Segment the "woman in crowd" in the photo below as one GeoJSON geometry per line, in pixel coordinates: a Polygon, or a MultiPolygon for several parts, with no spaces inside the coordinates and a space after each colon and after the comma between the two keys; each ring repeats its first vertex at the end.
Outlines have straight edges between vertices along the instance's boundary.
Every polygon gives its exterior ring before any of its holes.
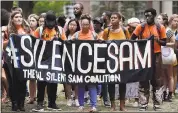
{"type": "MultiPolygon", "coordinates": [[[[171,29],[175,34],[175,37],[178,33],[178,15],[176,14],[174,14],[170,17],[169,22],[169,26],[171,29]]],[[[177,81],[177,70],[178,72],[177,68],[177,64],[175,64],[173,68],[173,73],[174,83],[173,92],[175,96],[175,92],[177,81]]]]}
{"type": "MultiPolygon", "coordinates": [[[[30,80],[29,83],[29,90],[30,98],[28,102],[26,103],[31,104],[33,104],[35,100],[36,96],[36,87],[37,83],[36,85],[36,80],[30,80]]],[[[34,32],[39,25],[38,24],[39,17],[35,14],[31,14],[30,16],[29,14],[28,20],[30,25],[31,31],[31,33],[29,34],[34,35],[34,32]]]]}
{"type": "MultiPolygon", "coordinates": [[[[127,29],[126,34],[124,32],[121,25],[119,24],[121,20],[121,15],[119,13],[115,12],[111,14],[110,23],[111,21],[111,27],[109,27],[104,30],[103,37],[104,40],[121,40],[128,39],[125,37],[130,37],[130,35],[127,29]]],[[[119,87],[120,103],[120,109],[121,111],[125,111],[126,110],[125,107],[125,98],[126,88],[126,84],[121,83],[120,85],[119,83],[119,87]]],[[[111,104],[111,109],[112,111],[116,111],[115,100],[115,84],[108,84],[108,90],[110,98],[111,104]]]]}
{"type": "MultiPolygon", "coordinates": [[[[80,21],[81,25],[79,26],[81,26],[81,30],[77,32],[73,35],[72,40],[94,40],[98,39],[98,37],[96,33],[90,29],[91,23],[91,18],[88,14],[85,14],[81,15],[80,21]]],[[[91,105],[91,109],[90,112],[92,112],[97,111],[96,107],[97,103],[97,85],[95,84],[87,84],[89,92],[91,105]]],[[[78,87],[78,95],[80,107],[79,106],[79,111],[83,111],[84,109],[84,96],[85,88],[86,84],[79,84],[78,87]]]]}
{"type": "Polygon", "coordinates": [[[41,13],[41,15],[39,17],[39,21],[38,22],[39,26],[40,26],[44,25],[46,13],[41,13]]]}
{"type": "MultiPolygon", "coordinates": [[[[172,101],[172,95],[174,83],[173,74],[173,65],[171,64],[163,64],[163,68],[165,68],[161,71],[164,73],[161,73],[165,76],[163,77],[164,81],[165,88],[164,90],[163,97],[164,101],[172,101]],[[168,98],[167,95],[167,86],[169,90],[168,98]]],[[[158,15],[157,20],[159,23],[165,26],[166,30],[167,41],[166,46],[169,47],[174,48],[175,40],[175,36],[173,31],[168,27],[169,23],[168,22],[168,18],[167,14],[160,13],[162,14],[158,15]]]]}
{"type": "MultiPolygon", "coordinates": [[[[11,99],[12,105],[12,111],[17,111],[19,109],[21,111],[25,111],[24,106],[25,97],[26,91],[26,80],[19,80],[21,79],[17,76],[21,73],[19,69],[12,68],[12,73],[9,83],[10,81],[9,90],[9,94],[11,99]]],[[[5,33],[4,38],[8,39],[8,37],[12,34],[17,34],[22,35],[29,34],[30,32],[30,28],[28,28],[25,24],[23,20],[23,16],[21,12],[17,11],[13,11],[15,12],[12,12],[10,18],[8,26],[4,28],[1,29],[4,30],[5,33]]],[[[8,42],[8,40],[4,42],[3,45],[6,46],[8,42]]]]}
{"type": "MultiPolygon", "coordinates": [[[[78,97],[78,87],[75,83],[74,85],[70,84],[65,84],[65,92],[67,96],[67,106],[72,106],[73,102],[73,98],[71,97],[72,91],[71,93],[72,89],[74,89],[75,95],[74,94],[75,101],[74,101],[76,106],[79,106],[78,97]]],[[[74,19],[71,19],[68,23],[67,27],[66,36],[68,40],[71,40],[71,38],[75,32],[79,31],[80,29],[79,23],[78,20],[74,19]]]]}

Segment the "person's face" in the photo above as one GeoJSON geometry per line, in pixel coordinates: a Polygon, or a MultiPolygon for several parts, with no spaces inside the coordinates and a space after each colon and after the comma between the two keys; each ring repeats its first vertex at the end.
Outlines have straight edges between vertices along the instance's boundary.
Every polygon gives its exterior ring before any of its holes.
{"type": "Polygon", "coordinates": [[[82,14],[82,10],[80,4],[75,4],[74,7],[74,15],[77,15],[82,14]]]}
{"type": "Polygon", "coordinates": [[[39,21],[39,26],[45,25],[44,24],[44,18],[40,18],[39,21]]]}
{"type": "Polygon", "coordinates": [[[15,25],[22,25],[23,19],[21,14],[17,14],[13,17],[12,21],[14,24],[15,25]]]}
{"type": "Polygon", "coordinates": [[[120,23],[120,20],[117,15],[113,14],[115,15],[111,15],[111,19],[110,17],[111,23],[112,25],[116,25],[120,23]]]}
{"type": "Polygon", "coordinates": [[[163,21],[163,19],[161,15],[160,14],[157,18],[157,22],[161,24],[165,23],[163,21]]]}
{"type": "Polygon", "coordinates": [[[153,13],[150,12],[146,12],[145,15],[146,20],[148,24],[150,24],[154,23],[154,20],[155,16],[151,14],[153,13]]]}
{"type": "Polygon", "coordinates": [[[97,21],[92,22],[94,23],[94,29],[97,30],[101,29],[102,25],[101,27],[101,24],[97,21]]]}
{"type": "Polygon", "coordinates": [[[37,23],[38,23],[36,19],[33,17],[31,17],[30,20],[30,27],[32,28],[37,27],[37,23]]]}
{"type": "Polygon", "coordinates": [[[73,21],[69,23],[69,31],[71,32],[75,32],[77,28],[77,23],[74,21],[73,21]]]}
{"type": "Polygon", "coordinates": [[[178,18],[174,18],[172,21],[171,26],[174,28],[178,28],[178,18]]]}
{"type": "Polygon", "coordinates": [[[89,30],[90,26],[90,24],[89,20],[85,19],[82,19],[81,22],[81,26],[82,30],[89,30]]]}

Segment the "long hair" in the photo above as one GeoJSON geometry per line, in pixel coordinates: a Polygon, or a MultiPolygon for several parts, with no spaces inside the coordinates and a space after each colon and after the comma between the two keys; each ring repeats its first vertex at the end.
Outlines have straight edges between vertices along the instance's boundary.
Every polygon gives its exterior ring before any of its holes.
{"type": "Polygon", "coordinates": [[[76,20],[78,19],[71,19],[68,23],[67,27],[66,36],[67,37],[68,37],[70,33],[69,28],[69,24],[74,21],[76,22],[77,26],[76,31],[74,32],[80,31],[80,26],[78,21],[76,20]]]}
{"type": "MultiPolygon", "coordinates": [[[[8,29],[8,36],[12,33],[18,34],[18,32],[15,26],[15,25],[12,20],[13,20],[14,16],[17,14],[21,14],[23,18],[23,16],[22,13],[18,11],[13,11],[10,17],[10,19],[7,27],[8,29]]],[[[30,32],[30,29],[28,25],[26,25],[24,20],[23,19],[22,25],[21,25],[25,32],[28,33],[30,32]]]]}

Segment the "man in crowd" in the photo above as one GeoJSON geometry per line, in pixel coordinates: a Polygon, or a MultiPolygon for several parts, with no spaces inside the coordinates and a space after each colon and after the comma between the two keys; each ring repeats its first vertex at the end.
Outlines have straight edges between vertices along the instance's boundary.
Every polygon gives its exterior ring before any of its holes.
{"type": "MultiPolygon", "coordinates": [[[[131,37],[132,40],[134,40],[139,37],[139,39],[146,39],[153,35],[154,37],[154,55],[153,62],[155,63],[153,68],[154,68],[153,74],[152,77],[151,82],[153,93],[153,109],[156,111],[161,109],[160,106],[160,105],[162,102],[162,95],[163,81],[160,73],[162,68],[161,51],[161,46],[165,46],[166,44],[166,31],[164,26],[156,23],[155,24],[156,10],[152,8],[148,8],[150,9],[145,10],[144,15],[146,19],[146,23],[143,23],[137,26],[133,33],[131,37]]],[[[150,82],[147,80],[140,82],[139,95],[140,110],[143,111],[147,110],[149,98],[150,91],[149,93],[150,87],[150,82]]]]}

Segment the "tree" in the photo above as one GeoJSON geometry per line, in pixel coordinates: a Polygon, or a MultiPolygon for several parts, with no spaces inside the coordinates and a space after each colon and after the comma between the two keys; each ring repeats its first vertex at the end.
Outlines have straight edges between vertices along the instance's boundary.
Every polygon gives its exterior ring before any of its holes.
{"type": "Polygon", "coordinates": [[[40,14],[44,12],[47,12],[49,10],[53,10],[56,14],[56,16],[63,15],[64,11],[63,10],[63,6],[71,3],[69,2],[71,1],[39,1],[35,3],[33,10],[33,12],[39,15],[40,14]]]}
{"type": "Polygon", "coordinates": [[[18,7],[21,7],[23,11],[23,14],[25,18],[29,18],[28,17],[32,12],[34,4],[33,1],[19,1],[18,5],[20,6],[18,7]]]}

